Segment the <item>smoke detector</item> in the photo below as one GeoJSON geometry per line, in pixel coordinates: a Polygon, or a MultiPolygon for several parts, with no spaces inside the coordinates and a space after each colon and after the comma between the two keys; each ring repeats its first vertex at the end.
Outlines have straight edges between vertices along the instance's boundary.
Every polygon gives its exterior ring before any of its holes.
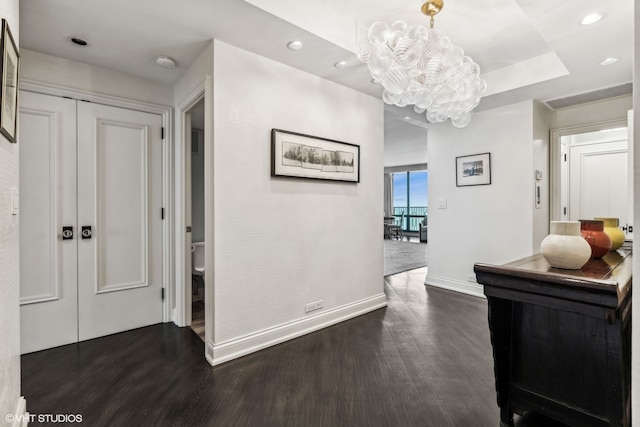
{"type": "Polygon", "coordinates": [[[176,66],[176,61],[173,59],[167,56],[158,56],[156,59],[156,63],[161,66],[165,68],[174,69],[176,66]]]}

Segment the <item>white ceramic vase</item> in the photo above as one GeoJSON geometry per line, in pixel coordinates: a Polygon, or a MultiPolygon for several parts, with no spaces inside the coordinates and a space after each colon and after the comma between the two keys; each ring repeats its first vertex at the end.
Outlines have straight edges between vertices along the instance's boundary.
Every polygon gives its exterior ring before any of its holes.
{"type": "Polygon", "coordinates": [[[550,226],[550,234],[544,238],[541,244],[540,250],[543,256],[552,267],[567,269],[579,269],[588,261],[591,256],[591,248],[585,239],[581,236],[580,229],[580,222],[576,221],[551,221],[550,226]]]}

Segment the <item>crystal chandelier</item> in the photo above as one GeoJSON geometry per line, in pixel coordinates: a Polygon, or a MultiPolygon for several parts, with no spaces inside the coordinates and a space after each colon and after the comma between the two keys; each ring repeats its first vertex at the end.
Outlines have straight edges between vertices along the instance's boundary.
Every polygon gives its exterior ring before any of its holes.
{"type": "Polygon", "coordinates": [[[385,22],[376,22],[358,39],[357,53],[359,60],[366,63],[373,79],[384,87],[382,98],[385,103],[400,106],[414,105],[414,110],[419,113],[425,113],[429,122],[444,122],[450,118],[453,125],[460,128],[466,126],[470,123],[472,111],[479,103],[482,95],[486,90],[486,83],[479,75],[479,67],[470,57],[465,56],[461,48],[452,44],[450,40],[434,28],[434,17],[443,7],[443,0],[428,0],[422,7],[422,12],[430,17],[430,29],[423,26],[409,26],[405,21],[396,21],[390,28],[385,22]]]}

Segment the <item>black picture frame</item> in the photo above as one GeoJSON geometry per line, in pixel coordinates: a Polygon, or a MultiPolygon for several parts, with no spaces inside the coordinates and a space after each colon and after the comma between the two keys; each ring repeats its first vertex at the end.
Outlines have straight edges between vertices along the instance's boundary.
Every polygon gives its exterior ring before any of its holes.
{"type": "Polygon", "coordinates": [[[344,142],[278,129],[271,129],[271,177],[287,177],[356,183],[360,183],[360,146],[344,142]]]}
{"type": "Polygon", "coordinates": [[[0,50],[2,53],[0,60],[1,77],[0,92],[0,131],[11,143],[17,143],[18,119],[18,113],[17,109],[18,93],[19,62],[20,58],[19,52],[12,35],[8,23],[6,19],[2,19],[2,23],[0,45],[0,50]]]}
{"type": "Polygon", "coordinates": [[[456,157],[456,186],[459,187],[468,186],[487,185],[491,185],[491,158],[490,153],[481,153],[479,154],[456,157]]]}

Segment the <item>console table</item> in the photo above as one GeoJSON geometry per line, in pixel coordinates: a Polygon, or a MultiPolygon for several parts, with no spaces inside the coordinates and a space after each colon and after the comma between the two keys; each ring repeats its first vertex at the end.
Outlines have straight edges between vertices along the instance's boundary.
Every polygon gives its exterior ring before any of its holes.
{"type": "Polygon", "coordinates": [[[500,408],[501,426],[513,425],[513,413],[522,414],[530,409],[572,426],[631,426],[630,396],[631,370],[631,305],[632,257],[630,244],[615,252],[611,252],[602,259],[591,260],[580,270],[564,270],[551,267],[539,253],[501,266],[477,263],[474,267],[478,283],[482,284],[488,301],[488,316],[494,359],[497,399],[500,408]]]}

